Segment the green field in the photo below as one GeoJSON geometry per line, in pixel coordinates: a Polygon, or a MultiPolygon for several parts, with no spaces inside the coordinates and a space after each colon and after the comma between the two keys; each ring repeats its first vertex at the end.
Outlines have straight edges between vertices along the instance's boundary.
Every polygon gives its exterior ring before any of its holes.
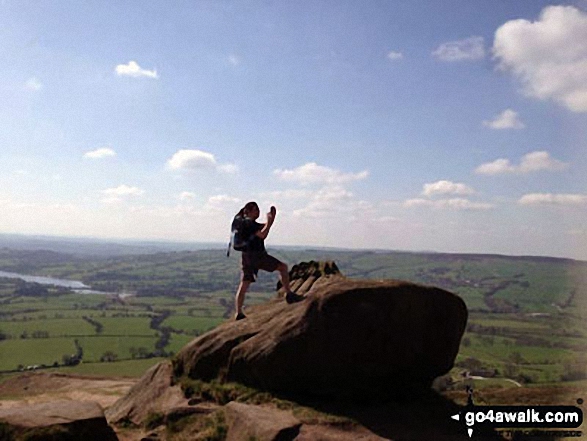
{"type": "Polygon", "coordinates": [[[61,363],[63,355],[75,353],[74,339],[70,338],[52,338],[50,339],[31,339],[23,340],[21,339],[7,340],[0,342],[0,369],[5,371],[16,370],[19,365],[26,366],[45,364],[49,366],[55,363],[61,363]]]}
{"type": "MultiPolygon", "coordinates": [[[[75,339],[83,351],[83,362],[76,366],[61,366],[57,368],[69,372],[115,374],[123,371],[135,375],[155,362],[176,353],[194,338],[232,317],[234,292],[239,280],[238,255],[227,259],[223,250],[207,250],[92,258],[48,255],[0,249],[0,269],[80,280],[98,290],[106,290],[112,294],[78,294],[50,288],[48,295],[20,295],[17,281],[0,278],[0,371],[13,371],[19,366],[62,364],[64,355],[76,354],[75,339]],[[105,354],[116,361],[99,363],[105,354]],[[134,294],[129,297],[119,297],[117,293],[134,294]]],[[[291,263],[310,260],[334,260],[345,275],[353,278],[406,280],[440,287],[460,295],[469,308],[469,320],[453,373],[456,377],[465,370],[495,375],[483,383],[511,385],[514,380],[526,385],[570,383],[587,379],[584,355],[587,351],[587,263],[561,259],[541,258],[516,258],[504,256],[356,251],[279,249],[273,253],[277,258],[291,263]]],[[[277,276],[262,272],[247,294],[246,305],[261,303],[274,295],[277,276]]]]}

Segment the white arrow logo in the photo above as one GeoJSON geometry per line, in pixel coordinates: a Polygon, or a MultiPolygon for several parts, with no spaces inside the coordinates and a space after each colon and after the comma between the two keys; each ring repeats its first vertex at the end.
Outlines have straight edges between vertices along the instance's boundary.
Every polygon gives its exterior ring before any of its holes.
{"type": "Polygon", "coordinates": [[[468,429],[468,434],[470,438],[472,437],[473,429],[471,428],[468,429]]]}
{"type": "Polygon", "coordinates": [[[451,418],[457,421],[459,421],[460,417],[460,414],[456,414],[452,416],[451,417],[451,418]]]}

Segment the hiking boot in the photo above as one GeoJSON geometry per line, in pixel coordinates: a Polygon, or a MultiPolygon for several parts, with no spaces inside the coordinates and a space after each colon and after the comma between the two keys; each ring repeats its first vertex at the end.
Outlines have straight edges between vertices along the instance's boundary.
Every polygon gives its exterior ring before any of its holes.
{"type": "Polygon", "coordinates": [[[285,298],[287,303],[290,304],[302,301],[303,299],[304,301],[304,296],[300,295],[297,294],[290,291],[286,294],[285,298]]]}
{"type": "Polygon", "coordinates": [[[234,320],[236,321],[241,320],[246,318],[246,315],[243,313],[241,312],[236,314],[234,320]]]}

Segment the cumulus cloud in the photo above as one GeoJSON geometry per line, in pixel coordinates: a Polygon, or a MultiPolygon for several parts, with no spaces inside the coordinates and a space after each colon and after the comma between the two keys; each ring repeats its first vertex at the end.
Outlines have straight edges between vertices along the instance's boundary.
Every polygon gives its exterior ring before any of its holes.
{"type": "Polygon", "coordinates": [[[117,187],[109,188],[101,191],[106,197],[102,199],[102,202],[107,203],[119,203],[123,201],[125,197],[142,196],[145,192],[144,190],[137,187],[132,187],[124,184],[117,187]]]}
{"type": "Polygon", "coordinates": [[[185,191],[181,193],[178,198],[182,201],[191,200],[195,199],[196,198],[196,194],[192,192],[185,191]]]}
{"type": "Polygon", "coordinates": [[[261,193],[261,196],[266,199],[281,200],[292,200],[308,198],[314,193],[310,190],[300,189],[288,189],[286,190],[282,190],[270,191],[261,193]]]}
{"type": "Polygon", "coordinates": [[[526,95],[544,100],[553,100],[575,112],[587,112],[587,14],[573,6],[549,6],[544,8],[538,20],[533,22],[524,19],[510,20],[496,30],[493,48],[494,57],[499,61],[499,66],[502,70],[512,72],[515,77],[520,80],[526,95]]]}
{"type": "Polygon", "coordinates": [[[192,150],[186,149],[184,150],[179,150],[168,160],[167,165],[171,170],[185,170],[189,171],[206,170],[210,170],[217,171],[229,174],[233,174],[238,171],[238,167],[233,164],[219,164],[212,153],[194,149],[192,150]]]}
{"type": "Polygon", "coordinates": [[[26,89],[32,91],[37,91],[41,90],[43,86],[41,82],[35,77],[32,77],[26,81],[25,86],[26,89]]]}
{"type": "Polygon", "coordinates": [[[581,194],[562,194],[540,193],[533,193],[531,194],[526,194],[519,199],[518,203],[522,205],[583,205],[587,204],[587,195],[581,194]]]}
{"type": "Polygon", "coordinates": [[[102,147],[104,148],[99,148],[95,150],[86,152],[83,156],[85,157],[83,158],[96,159],[101,159],[103,158],[116,156],[116,152],[112,149],[107,147],[102,147]]]}
{"type": "Polygon", "coordinates": [[[476,193],[472,188],[462,183],[454,183],[450,181],[445,180],[441,180],[433,183],[424,184],[423,188],[422,195],[429,197],[436,195],[456,194],[457,195],[468,195],[476,193]]]}
{"type": "Polygon", "coordinates": [[[485,57],[484,37],[477,36],[473,36],[463,40],[447,42],[440,45],[436,50],[432,52],[433,56],[442,61],[447,61],[449,62],[458,61],[477,60],[485,57]]]}
{"type": "Polygon", "coordinates": [[[204,207],[204,210],[221,211],[225,211],[232,208],[234,212],[237,208],[241,207],[237,205],[242,201],[238,198],[234,197],[224,194],[220,194],[209,197],[204,207]]]}
{"type": "Polygon", "coordinates": [[[289,182],[296,182],[303,185],[320,184],[338,185],[354,181],[365,179],[369,174],[367,170],[356,173],[345,173],[329,167],[319,165],[312,162],[290,170],[275,169],[273,173],[281,180],[289,182]]]}
{"type": "Polygon", "coordinates": [[[467,210],[487,210],[495,207],[491,204],[487,203],[473,202],[467,199],[461,198],[457,198],[434,200],[418,198],[406,200],[403,205],[407,208],[426,207],[437,209],[467,210]]]}
{"type": "Polygon", "coordinates": [[[356,199],[353,193],[338,184],[331,186],[326,186],[313,193],[308,204],[303,208],[294,210],[294,216],[313,218],[319,218],[338,217],[344,214],[346,219],[353,219],[358,216],[364,216],[366,211],[372,207],[369,203],[356,199]]]}
{"type": "Polygon", "coordinates": [[[404,56],[402,52],[395,51],[391,51],[387,54],[387,58],[391,60],[399,60],[404,58],[404,56]]]}
{"type": "Polygon", "coordinates": [[[129,76],[134,78],[143,77],[157,79],[159,78],[156,70],[147,70],[140,67],[136,61],[129,61],[128,65],[122,64],[116,66],[115,71],[117,75],[122,76],[129,76]]]}
{"type": "Polygon", "coordinates": [[[483,121],[483,125],[497,130],[510,129],[521,129],[526,126],[520,121],[518,113],[511,109],[506,109],[492,120],[487,120],[483,121]]]}
{"type": "Polygon", "coordinates": [[[527,154],[523,156],[519,165],[513,165],[509,159],[500,158],[492,162],[483,164],[475,169],[475,174],[494,175],[509,173],[518,173],[523,174],[545,170],[546,171],[561,171],[567,168],[569,164],[552,158],[548,152],[544,151],[535,151],[527,154]]]}

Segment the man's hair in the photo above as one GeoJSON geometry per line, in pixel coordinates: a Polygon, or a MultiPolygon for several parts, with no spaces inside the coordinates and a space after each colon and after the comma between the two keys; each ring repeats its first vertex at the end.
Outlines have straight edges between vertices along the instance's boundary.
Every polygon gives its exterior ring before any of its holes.
{"type": "Polygon", "coordinates": [[[245,205],[237,214],[236,216],[243,217],[245,216],[245,214],[253,210],[253,209],[257,209],[258,210],[259,208],[257,203],[253,201],[246,203],[245,205]]]}

